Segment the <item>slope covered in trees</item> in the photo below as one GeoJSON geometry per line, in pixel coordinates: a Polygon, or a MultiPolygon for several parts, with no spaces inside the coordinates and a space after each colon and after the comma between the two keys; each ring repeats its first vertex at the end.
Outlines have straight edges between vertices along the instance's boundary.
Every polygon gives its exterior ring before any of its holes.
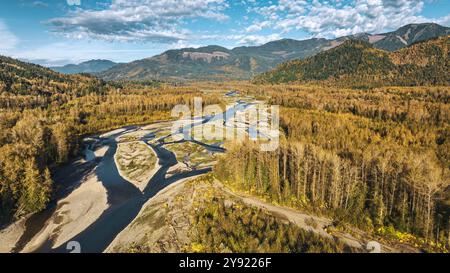
{"type": "Polygon", "coordinates": [[[48,97],[57,94],[63,94],[82,95],[93,92],[100,93],[104,83],[96,78],[86,75],[78,75],[66,76],[41,66],[22,62],[8,57],[0,56],[0,94],[29,95],[48,97]]]}
{"type": "Polygon", "coordinates": [[[338,47],[303,60],[299,60],[283,63],[275,70],[259,75],[253,80],[257,83],[267,83],[271,84],[293,82],[319,82],[341,86],[360,87],[369,87],[390,85],[409,86],[432,85],[446,85],[450,84],[448,55],[449,47],[449,35],[439,38],[415,44],[409,47],[391,53],[376,49],[369,43],[357,40],[350,40],[338,47]]]}
{"type": "Polygon", "coordinates": [[[365,252],[365,250],[353,247],[346,244],[342,237],[329,237],[310,230],[305,230],[305,227],[318,228],[321,224],[312,218],[308,219],[304,225],[286,221],[286,215],[273,213],[250,205],[235,196],[228,193],[218,184],[210,174],[182,183],[177,183],[167,190],[160,193],[146,205],[135,219],[114,241],[108,248],[107,252],[132,253],[235,253],[332,253],[365,252]]]}
{"type": "Polygon", "coordinates": [[[449,87],[386,87],[374,89],[372,91],[314,86],[291,85],[265,86],[246,86],[247,93],[266,99],[273,105],[281,105],[280,128],[285,136],[277,152],[261,152],[259,145],[248,143],[230,145],[227,154],[220,159],[215,169],[216,177],[236,190],[257,195],[272,202],[328,215],[338,223],[355,225],[376,235],[414,244],[419,244],[429,251],[441,251],[450,247],[450,171],[449,127],[450,111],[448,103],[450,92],[449,87]],[[415,234],[419,239],[407,234],[415,234]]]}

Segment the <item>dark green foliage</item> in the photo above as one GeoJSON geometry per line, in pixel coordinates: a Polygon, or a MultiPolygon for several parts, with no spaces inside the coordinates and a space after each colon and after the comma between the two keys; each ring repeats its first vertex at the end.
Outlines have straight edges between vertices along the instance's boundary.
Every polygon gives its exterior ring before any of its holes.
{"type": "Polygon", "coordinates": [[[352,249],[346,247],[341,243],[334,240],[317,235],[315,233],[306,231],[293,224],[284,223],[280,220],[264,211],[239,204],[229,205],[225,205],[222,199],[215,198],[197,211],[194,217],[194,235],[193,242],[197,251],[211,253],[221,253],[225,252],[240,253],[339,253],[352,251],[352,249]]]}
{"type": "Polygon", "coordinates": [[[407,48],[391,53],[375,49],[371,44],[357,40],[350,40],[338,47],[306,59],[283,63],[275,70],[262,74],[253,80],[257,83],[267,83],[271,84],[293,82],[322,82],[333,85],[355,87],[373,87],[391,85],[407,86],[428,85],[446,85],[450,84],[448,55],[449,47],[449,37],[445,36],[437,39],[419,43],[407,48]]]}

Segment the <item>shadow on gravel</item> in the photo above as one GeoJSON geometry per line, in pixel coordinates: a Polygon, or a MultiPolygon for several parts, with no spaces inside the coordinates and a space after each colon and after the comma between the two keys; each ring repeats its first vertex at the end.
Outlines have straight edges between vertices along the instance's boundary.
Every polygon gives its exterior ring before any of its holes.
{"type": "MultiPolygon", "coordinates": [[[[184,173],[177,174],[169,178],[165,178],[169,169],[178,163],[174,154],[160,145],[149,145],[157,154],[161,167],[151,179],[143,192],[121,177],[114,161],[114,155],[117,149],[117,142],[110,142],[110,147],[102,162],[101,162],[96,171],[97,176],[106,188],[108,193],[108,201],[111,206],[89,227],[69,241],[73,241],[80,242],[82,253],[97,253],[102,252],[107,248],[120,232],[126,228],[137,216],[146,202],[162,190],[174,183],[183,179],[192,177],[210,172],[211,168],[184,173]]],[[[61,247],[54,249],[41,249],[37,252],[67,252],[65,243],[61,247]]]]}
{"type": "Polygon", "coordinates": [[[81,185],[81,180],[90,173],[92,172],[96,165],[91,162],[80,163],[78,161],[61,168],[54,173],[53,180],[57,182],[57,189],[53,199],[52,200],[44,211],[32,215],[25,223],[25,230],[21,237],[16,244],[12,251],[13,253],[17,253],[23,250],[23,249],[29,241],[45,227],[45,223],[49,220],[58,208],[58,201],[67,197],[81,185]]]}

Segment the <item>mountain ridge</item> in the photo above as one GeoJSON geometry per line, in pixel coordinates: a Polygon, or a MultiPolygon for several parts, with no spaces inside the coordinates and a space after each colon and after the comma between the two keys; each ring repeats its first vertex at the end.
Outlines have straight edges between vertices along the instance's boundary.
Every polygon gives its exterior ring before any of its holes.
{"type": "Polygon", "coordinates": [[[323,51],[329,50],[338,46],[348,40],[362,40],[372,44],[376,48],[389,51],[394,51],[424,40],[450,34],[450,28],[432,23],[406,25],[394,31],[381,34],[372,34],[364,33],[347,36],[331,40],[323,38],[314,38],[303,40],[288,39],[288,38],[270,42],[260,46],[243,46],[230,49],[217,45],[213,45],[197,48],[187,48],[170,50],[158,55],[124,64],[120,64],[98,74],[98,76],[106,80],[219,80],[247,80],[272,69],[283,62],[298,59],[305,59],[323,51]]]}
{"type": "Polygon", "coordinates": [[[39,95],[45,97],[55,94],[63,94],[67,93],[82,94],[98,89],[102,89],[103,81],[91,75],[86,74],[66,75],[36,64],[25,62],[12,58],[0,55],[0,93],[8,93],[18,95],[39,95]]]}
{"type": "Polygon", "coordinates": [[[282,63],[276,69],[264,73],[254,78],[253,83],[273,84],[294,82],[309,83],[331,83],[335,85],[353,87],[391,85],[411,86],[420,85],[450,85],[450,79],[448,75],[449,68],[448,55],[450,44],[450,36],[442,36],[425,41],[416,42],[408,47],[392,52],[377,49],[373,44],[359,40],[350,40],[337,47],[303,60],[295,60],[282,63]]]}
{"type": "Polygon", "coordinates": [[[94,59],[88,61],[77,64],[69,64],[64,66],[54,67],[50,67],[51,70],[64,74],[69,74],[92,73],[99,73],[107,70],[119,64],[108,60],[98,59],[94,59]]]}

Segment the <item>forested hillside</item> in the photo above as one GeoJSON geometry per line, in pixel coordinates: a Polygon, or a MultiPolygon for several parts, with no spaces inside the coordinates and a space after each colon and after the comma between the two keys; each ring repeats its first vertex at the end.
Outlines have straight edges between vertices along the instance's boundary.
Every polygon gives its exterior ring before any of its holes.
{"type": "Polygon", "coordinates": [[[0,56],[0,94],[29,95],[47,97],[58,94],[63,94],[82,95],[91,92],[101,93],[101,89],[104,84],[98,79],[88,75],[80,75],[66,76],[58,73],[46,68],[36,65],[22,62],[8,57],[0,56]]]}
{"type": "Polygon", "coordinates": [[[271,83],[306,82],[326,83],[340,86],[357,87],[368,87],[392,85],[407,86],[434,85],[446,85],[450,84],[448,55],[449,47],[449,35],[435,39],[418,43],[406,48],[391,53],[376,49],[369,43],[357,40],[350,40],[338,47],[303,60],[298,60],[284,63],[274,70],[260,75],[253,80],[257,83],[271,83]]]}

